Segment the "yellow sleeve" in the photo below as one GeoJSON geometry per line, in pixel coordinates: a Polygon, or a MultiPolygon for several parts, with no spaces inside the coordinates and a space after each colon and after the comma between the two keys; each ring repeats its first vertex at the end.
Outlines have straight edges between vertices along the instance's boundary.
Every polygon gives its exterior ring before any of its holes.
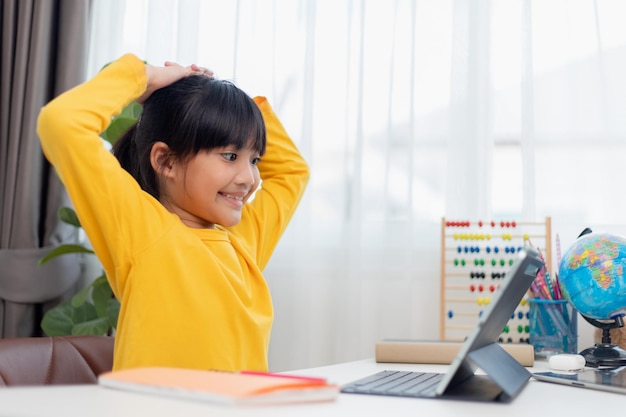
{"type": "Polygon", "coordinates": [[[266,98],[256,96],[254,100],[261,111],[266,125],[267,142],[266,153],[260,158],[259,167],[262,183],[253,200],[246,208],[241,221],[233,230],[248,236],[255,236],[248,242],[254,247],[259,267],[263,270],[293,215],[303,195],[309,180],[310,173],[308,165],[291,139],[266,98]]]}
{"type": "MultiPolygon", "coordinates": [[[[155,200],[151,202],[147,194],[142,191],[137,183],[119,164],[116,158],[105,148],[99,135],[108,125],[112,117],[144,92],[147,84],[145,64],[139,59],[129,53],[106,67],[92,79],[62,94],[43,107],[39,116],[37,130],[44,153],[55,169],[68,192],[83,228],[110,280],[114,277],[116,268],[128,268],[123,264],[125,259],[130,259],[130,252],[137,250],[143,238],[149,238],[151,231],[158,229],[159,203],[155,200]],[[128,213],[142,213],[133,220],[132,228],[129,226],[128,213]]],[[[114,291],[123,283],[111,283],[114,291]]]]}

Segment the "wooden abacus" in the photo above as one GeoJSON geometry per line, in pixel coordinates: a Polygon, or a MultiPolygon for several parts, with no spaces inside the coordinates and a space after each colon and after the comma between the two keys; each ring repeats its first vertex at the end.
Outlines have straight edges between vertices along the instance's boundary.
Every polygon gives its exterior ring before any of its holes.
{"type": "MultiPolygon", "coordinates": [[[[490,221],[453,221],[442,218],[441,231],[441,275],[440,340],[463,341],[475,326],[480,316],[499,287],[499,284],[514,261],[516,253],[529,243],[542,252],[547,266],[551,266],[551,219],[547,216],[544,222],[490,221]]],[[[528,307],[526,298],[524,298],[500,336],[500,342],[528,343],[529,334],[528,307]]]]}

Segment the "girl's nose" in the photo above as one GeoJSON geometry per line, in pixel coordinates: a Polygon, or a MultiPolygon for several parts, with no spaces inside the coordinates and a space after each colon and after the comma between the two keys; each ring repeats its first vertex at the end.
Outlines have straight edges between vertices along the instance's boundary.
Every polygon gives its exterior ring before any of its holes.
{"type": "Polygon", "coordinates": [[[253,185],[256,181],[257,171],[257,167],[251,164],[247,163],[242,165],[241,169],[239,169],[238,174],[236,180],[237,183],[249,186],[253,185]]]}

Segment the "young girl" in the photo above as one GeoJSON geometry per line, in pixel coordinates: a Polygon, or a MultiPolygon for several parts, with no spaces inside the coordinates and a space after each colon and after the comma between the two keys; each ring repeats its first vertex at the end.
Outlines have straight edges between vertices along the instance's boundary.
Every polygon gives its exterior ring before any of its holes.
{"type": "Polygon", "coordinates": [[[213,79],[209,71],[194,65],[186,67],[168,63],[163,67],[149,66],[130,53],[113,62],[89,81],[59,96],[42,109],[38,123],[38,132],[45,155],[57,171],[70,196],[83,227],[121,304],[115,342],[114,369],[144,366],[166,366],[233,371],[238,370],[265,370],[274,308],[262,272],[296,208],[308,181],[309,169],[264,97],[252,99],[231,83],[213,79]],[[136,125],[114,148],[115,156],[105,149],[99,136],[114,115],[136,98],[145,107],[136,125]]]}

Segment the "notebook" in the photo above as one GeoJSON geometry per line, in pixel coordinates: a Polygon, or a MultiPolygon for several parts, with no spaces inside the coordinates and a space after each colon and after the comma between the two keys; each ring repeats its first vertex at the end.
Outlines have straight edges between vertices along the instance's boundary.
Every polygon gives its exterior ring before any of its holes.
{"type": "Polygon", "coordinates": [[[531,373],[500,346],[497,342],[502,331],[532,283],[540,269],[544,264],[535,248],[527,246],[521,250],[487,308],[455,357],[446,373],[425,373],[387,370],[365,377],[342,386],[340,392],[354,394],[381,395],[426,398],[446,398],[464,400],[509,402],[515,398],[531,377],[531,373]],[[480,368],[483,372],[477,373],[480,368]]]}
{"type": "Polygon", "coordinates": [[[558,372],[554,371],[546,372],[537,372],[532,375],[536,380],[592,389],[623,394],[626,394],[626,366],[620,366],[616,367],[586,368],[580,371],[570,372],[558,372]]]}
{"type": "Polygon", "coordinates": [[[248,371],[232,372],[164,367],[138,367],[107,372],[99,375],[98,384],[103,387],[173,398],[202,401],[224,405],[261,405],[332,401],[338,396],[339,386],[328,382],[323,378],[319,378],[296,375],[248,371]]]}

